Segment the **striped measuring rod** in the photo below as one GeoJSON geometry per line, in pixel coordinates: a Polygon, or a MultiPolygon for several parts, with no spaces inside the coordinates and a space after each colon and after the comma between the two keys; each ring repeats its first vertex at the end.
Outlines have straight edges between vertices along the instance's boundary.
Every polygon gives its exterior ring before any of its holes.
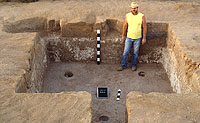
{"type": "Polygon", "coordinates": [[[117,99],[115,100],[119,101],[120,99],[121,91],[122,90],[118,89],[117,99]]]}
{"type": "Polygon", "coordinates": [[[99,66],[100,62],[100,30],[98,28],[97,33],[97,63],[99,66]]]}

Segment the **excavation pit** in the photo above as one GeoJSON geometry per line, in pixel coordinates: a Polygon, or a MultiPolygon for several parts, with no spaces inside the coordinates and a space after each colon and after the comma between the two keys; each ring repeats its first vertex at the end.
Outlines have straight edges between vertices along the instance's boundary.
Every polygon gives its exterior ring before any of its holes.
{"type": "MultiPolygon", "coordinates": [[[[96,30],[99,24],[88,24],[83,22],[72,24],[60,25],[59,21],[51,20],[47,21],[46,31],[38,31],[38,36],[35,40],[32,53],[32,59],[30,59],[31,64],[30,69],[24,76],[18,84],[16,88],[16,93],[33,93],[37,92],[48,93],[54,93],[78,91],[88,91],[92,96],[93,122],[99,122],[101,116],[109,116],[109,122],[127,122],[126,99],[126,95],[132,91],[139,91],[145,93],[157,92],[164,93],[181,93],[181,88],[180,84],[182,73],[177,66],[177,56],[174,55],[174,46],[177,46],[173,40],[176,40],[172,32],[169,28],[168,24],[164,23],[148,23],[147,43],[145,45],[141,45],[138,63],[138,70],[135,72],[131,71],[130,66],[130,62],[131,56],[129,56],[128,68],[120,72],[115,70],[119,67],[122,58],[123,48],[124,47],[121,40],[121,31],[123,23],[117,20],[108,19],[104,22],[100,23],[101,37],[101,64],[97,66],[96,61],[97,44],[96,37],[96,30]],[[98,86],[105,86],[109,87],[110,93],[109,98],[105,99],[98,99],[96,89],[98,86]],[[118,89],[121,89],[120,101],[116,101],[118,89]],[[145,72],[140,75],[139,77],[137,73],[141,71],[145,72]]],[[[25,31],[31,32],[30,28],[25,31]]],[[[11,33],[15,33],[15,31],[10,31],[11,33]]],[[[18,29],[22,32],[23,29],[18,29]]],[[[15,25],[19,26],[18,23],[15,25]]]]}
{"type": "MultiPolygon", "coordinates": [[[[148,27],[149,31],[147,37],[148,41],[146,45],[141,45],[139,57],[138,71],[135,72],[131,71],[130,66],[130,59],[128,63],[128,68],[121,72],[117,71],[117,69],[120,65],[121,59],[122,59],[123,45],[121,42],[121,34],[118,29],[120,23],[115,20],[109,20],[105,23],[107,23],[109,27],[109,31],[101,30],[101,64],[97,65],[96,61],[97,43],[96,39],[90,37],[86,34],[81,34],[82,37],[77,37],[77,34],[71,32],[69,33],[76,36],[74,37],[68,36],[64,37],[50,36],[42,38],[47,44],[47,52],[50,63],[44,79],[44,87],[42,92],[47,93],[55,93],[77,91],[85,91],[89,92],[92,96],[93,123],[100,121],[99,117],[103,115],[109,116],[109,122],[127,122],[126,107],[126,96],[129,92],[134,91],[139,91],[145,93],[155,92],[168,93],[173,93],[173,89],[170,85],[170,81],[164,68],[162,64],[164,50],[166,47],[167,33],[168,25],[164,23],[148,23],[148,27]],[[109,98],[97,98],[97,93],[96,88],[100,86],[109,87],[109,98]],[[75,76],[72,78],[66,80],[61,74],[67,70],[72,72],[75,76]],[[120,98],[120,101],[116,101],[118,89],[122,90],[120,98]],[[137,75],[139,71],[145,71],[146,76],[142,77],[137,75]],[[119,24],[115,27],[114,24],[119,24]]],[[[131,59],[131,54],[128,58],[131,59]]]]}

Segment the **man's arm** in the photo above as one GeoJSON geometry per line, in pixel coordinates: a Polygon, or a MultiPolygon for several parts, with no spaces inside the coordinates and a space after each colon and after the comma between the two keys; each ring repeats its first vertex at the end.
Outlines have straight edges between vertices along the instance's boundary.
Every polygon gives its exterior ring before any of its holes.
{"type": "Polygon", "coordinates": [[[125,21],[123,25],[122,36],[122,41],[124,44],[126,37],[126,36],[128,25],[126,17],[125,16],[125,21]]]}
{"type": "Polygon", "coordinates": [[[145,16],[142,17],[142,21],[143,35],[142,44],[145,44],[146,42],[146,35],[147,31],[146,20],[145,16]]]}

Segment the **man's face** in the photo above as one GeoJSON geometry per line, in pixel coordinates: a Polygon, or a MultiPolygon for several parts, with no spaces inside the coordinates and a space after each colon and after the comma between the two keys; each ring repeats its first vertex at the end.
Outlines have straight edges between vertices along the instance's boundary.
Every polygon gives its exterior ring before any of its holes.
{"type": "Polygon", "coordinates": [[[138,14],[138,7],[134,8],[131,8],[131,12],[135,15],[138,14]]]}

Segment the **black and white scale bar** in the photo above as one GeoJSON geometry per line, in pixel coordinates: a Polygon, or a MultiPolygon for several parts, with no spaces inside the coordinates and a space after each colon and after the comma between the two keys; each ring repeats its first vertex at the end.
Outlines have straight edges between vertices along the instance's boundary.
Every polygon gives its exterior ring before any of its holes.
{"type": "Polygon", "coordinates": [[[97,33],[97,64],[100,64],[100,30],[98,28],[97,33]]]}
{"type": "Polygon", "coordinates": [[[118,89],[117,99],[115,100],[119,101],[120,99],[121,91],[122,90],[118,89]]]}

